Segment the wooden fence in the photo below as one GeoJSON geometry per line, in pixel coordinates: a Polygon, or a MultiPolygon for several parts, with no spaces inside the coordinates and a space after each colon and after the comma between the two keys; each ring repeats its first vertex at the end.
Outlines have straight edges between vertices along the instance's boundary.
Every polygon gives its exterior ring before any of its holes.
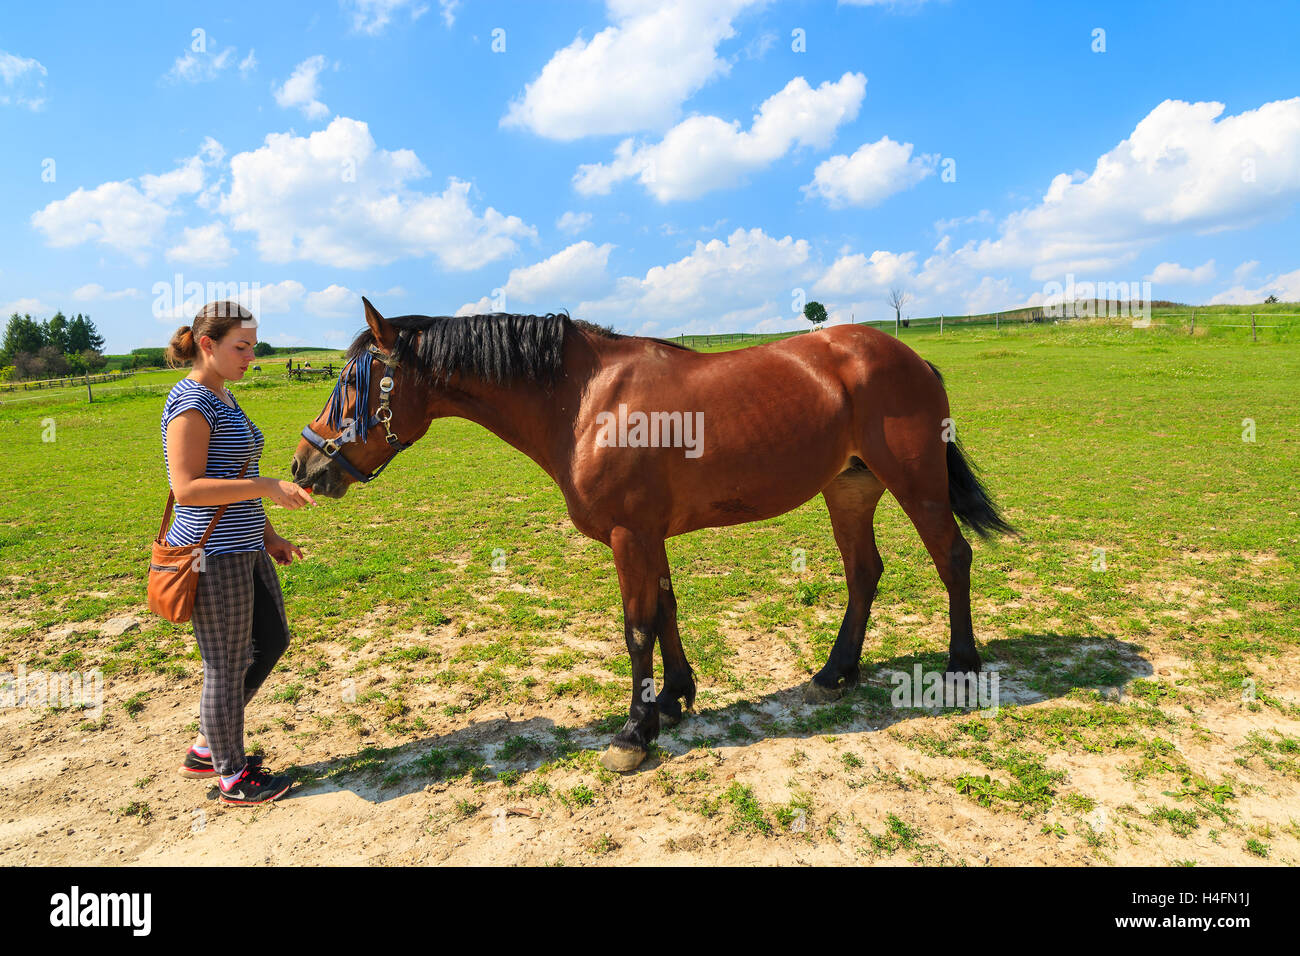
{"type": "Polygon", "coordinates": [[[69,376],[55,379],[44,379],[5,383],[0,386],[0,392],[10,392],[65,388],[83,385],[99,384],[122,380],[135,374],[135,370],[129,371],[111,372],[94,375],[69,376]]]}

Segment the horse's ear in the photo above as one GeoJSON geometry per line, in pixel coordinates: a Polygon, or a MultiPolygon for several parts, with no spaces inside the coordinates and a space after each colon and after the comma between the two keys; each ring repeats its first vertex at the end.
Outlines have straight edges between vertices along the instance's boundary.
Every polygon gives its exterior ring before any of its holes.
{"type": "Polygon", "coordinates": [[[362,300],[365,312],[365,318],[375,341],[384,351],[391,351],[395,344],[398,330],[391,324],[378,312],[368,299],[363,296],[362,300]]]}

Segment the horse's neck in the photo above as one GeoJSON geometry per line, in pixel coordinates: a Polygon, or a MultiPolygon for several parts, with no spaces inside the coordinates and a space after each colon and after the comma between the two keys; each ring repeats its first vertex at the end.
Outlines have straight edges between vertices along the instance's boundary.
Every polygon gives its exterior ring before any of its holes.
{"type": "Polygon", "coordinates": [[[453,376],[448,396],[452,414],[479,424],[531,458],[563,488],[567,486],[574,438],[575,422],[581,414],[582,399],[588,380],[609,358],[601,354],[598,345],[579,332],[566,338],[563,371],[552,389],[535,382],[515,382],[497,386],[480,380],[453,376]]]}
{"type": "Polygon", "coordinates": [[[566,456],[556,437],[571,433],[577,401],[569,401],[563,396],[568,390],[558,386],[552,393],[537,383],[517,383],[493,385],[480,381],[459,381],[449,393],[450,414],[472,421],[487,429],[529,457],[559,483],[567,472],[566,456]]]}

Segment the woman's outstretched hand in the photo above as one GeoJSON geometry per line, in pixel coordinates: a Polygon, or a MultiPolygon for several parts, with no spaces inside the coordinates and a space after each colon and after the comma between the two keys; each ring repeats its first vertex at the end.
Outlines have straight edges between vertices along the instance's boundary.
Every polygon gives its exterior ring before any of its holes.
{"type": "Polygon", "coordinates": [[[288,509],[294,509],[308,505],[316,506],[316,502],[305,489],[290,481],[266,478],[267,490],[263,497],[269,497],[277,504],[288,509]]]}

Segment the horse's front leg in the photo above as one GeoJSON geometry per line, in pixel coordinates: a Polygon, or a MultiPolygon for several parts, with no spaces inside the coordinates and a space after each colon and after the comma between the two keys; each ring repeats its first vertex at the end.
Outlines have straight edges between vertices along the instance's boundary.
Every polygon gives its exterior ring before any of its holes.
{"type": "Polygon", "coordinates": [[[666,560],[661,567],[655,556],[663,554],[663,542],[651,540],[624,528],[615,528],[610,538],[623,599],[625,640],[631,660],[632,690],[629,718],[601,758],[601,763],[610,770],[625,772],[636,768],[646,757],[650,744],[658,735],[660,727],[653,674],[653,657],[660,577],[667,573],[666,560]]]}

